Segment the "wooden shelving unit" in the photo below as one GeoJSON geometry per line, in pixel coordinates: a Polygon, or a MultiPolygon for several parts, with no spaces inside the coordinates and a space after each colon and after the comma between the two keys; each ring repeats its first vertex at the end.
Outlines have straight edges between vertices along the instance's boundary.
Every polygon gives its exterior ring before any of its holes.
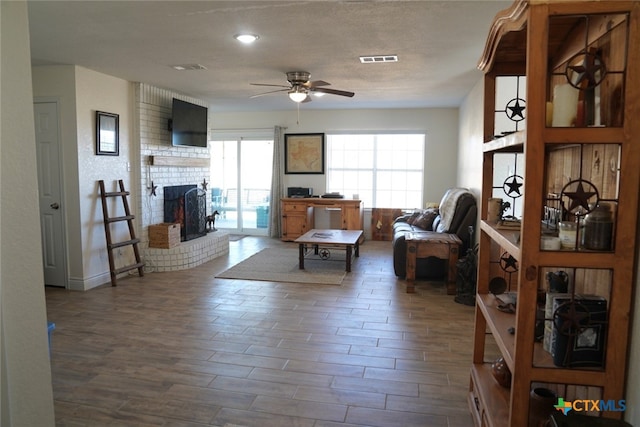
{"type": "MultiPolygon", "coordinates": [[[[640,1],[591,1],[533,2],[518,0],[494,19],[479,66],[485,73],[483,176],[473,363],[471,369],[469,405],[476,426],[529,426],[530,392],[535,387],[549,388],[566,401],[582,399],[624,400],[627,369],[628,334],[637,256],[636,246],[640,180],[640,54],[640,1]],[[496,160],[496,155],[524,156],[521,230],[505,230],[487,221],[488,198],[496,197],[496,160]],[[488,290],[491,279],[506,273],[500,269],[500,254],[506,254],[517,263],[517,271],[508,273],[515,279],[509,290],[517,294],[515,315],[498,309],[502,302],[488,290]],[[612,236],[607,247],[594,250],[588,246],[587,214],[593,213],[597,205],[611,207],[612,236]],[[525,89],[513,97],[527,107],[514,129],[503,129],[498,115],[508,113],[509,105],[499,105],[506,97],[497,93],[505,88],[503,81],[516,81],[515,86],[525,89]],[[596,313],[589,312],[564,324],[558,320],[566,306],[583,309],[586,298],[606,299],[606,320],[596,322],[596,313]],[[566,271],[568,279],[567,303],[545,311],[545,302],[551,299],[547,274],[566,271]],[[575,241],[555,250],[544,249],[540,237],[559,235],[558,220],[575,224],[575,241]],[[541,323],[551,328],[545,333],[566,334],[569,350],[553,358],[554,345],[536,338],[536,328],[541,323]],[[490,357],[496,346],[512,374],[510,387],[501,387],[493,376],[490,357]],[[580,356],[587,330],[602,347],[602,357],[585,362],[580,356]]],[[[623,413],[609,410],[588,414],[619,420],[623,413]]]]}

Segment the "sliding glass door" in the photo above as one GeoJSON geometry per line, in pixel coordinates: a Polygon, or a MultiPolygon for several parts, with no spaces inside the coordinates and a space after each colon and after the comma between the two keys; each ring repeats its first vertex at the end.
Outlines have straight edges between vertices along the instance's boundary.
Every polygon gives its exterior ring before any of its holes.
{"type": "Polygon", "coordinates": [[[216,219],[216,228],[240,234],[261,235],[268,235],[270,190],[272,171],[273,141],[265,139],[238,138],[215,141],[211,141],[211,178],[210,182],[212,203],[211,212],[218,210],[219,214],[216,219]]]}

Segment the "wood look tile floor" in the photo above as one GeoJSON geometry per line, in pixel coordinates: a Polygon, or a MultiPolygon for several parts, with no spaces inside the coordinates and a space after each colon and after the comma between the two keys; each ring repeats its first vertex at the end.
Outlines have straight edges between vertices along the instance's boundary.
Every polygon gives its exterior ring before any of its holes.
{"type": "Polygon", "coordinates": [[[391,242],[366,241],[361,247],[360,254],[341,286],[216,279],[215,275],[265,247],[295,244],[267,238],[249,237],[230,243],[230,254],[190,270],[133,276],[120,280],[117,287],[105,286],[81,293],[57,288],[46,288],[48,319],[57,325],[52,334],[51,360],[57,426],[277,426],[324,427],[337,426],[468,427],[473,425],[466,402],[471,358],[474,308],[455,303],[446,293],[444,283],[417,282],[417,294],[406,294],[404,282],[393,275],[391,242]]]}

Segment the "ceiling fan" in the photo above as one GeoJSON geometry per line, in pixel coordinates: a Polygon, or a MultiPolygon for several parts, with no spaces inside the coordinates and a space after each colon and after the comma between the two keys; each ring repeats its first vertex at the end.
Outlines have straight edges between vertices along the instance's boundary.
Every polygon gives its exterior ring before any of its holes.
{"type": "Polygon", "coordinates": [[[265,84],[257,83],[249,83],[252,85],[258,86],[279,87],[283,88],[251,96],[250,98],[254,98],[277,92],[288,92],[289,98],[296,103],[307,102],[311,101],[310,93],[325,94],[329,94],[349,97],[353,97],[355,93],[347,91],[332,89],[324,87],[331,84],[322,80],[314,81],[310,81],[310,73],[305,71],[292,71],[286,72],[287,80],[290,85],[265,84]]]}

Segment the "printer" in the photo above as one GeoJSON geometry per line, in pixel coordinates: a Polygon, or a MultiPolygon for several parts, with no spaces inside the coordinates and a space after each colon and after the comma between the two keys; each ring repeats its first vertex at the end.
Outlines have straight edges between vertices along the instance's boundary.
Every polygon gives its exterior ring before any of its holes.
{"type": "Polygon", "coordinates": [[[311,197],[313,194],[313,188],[303,187],[288,187],[287,192],[287,196],[291,198],[304,198],[311,197]]]}

